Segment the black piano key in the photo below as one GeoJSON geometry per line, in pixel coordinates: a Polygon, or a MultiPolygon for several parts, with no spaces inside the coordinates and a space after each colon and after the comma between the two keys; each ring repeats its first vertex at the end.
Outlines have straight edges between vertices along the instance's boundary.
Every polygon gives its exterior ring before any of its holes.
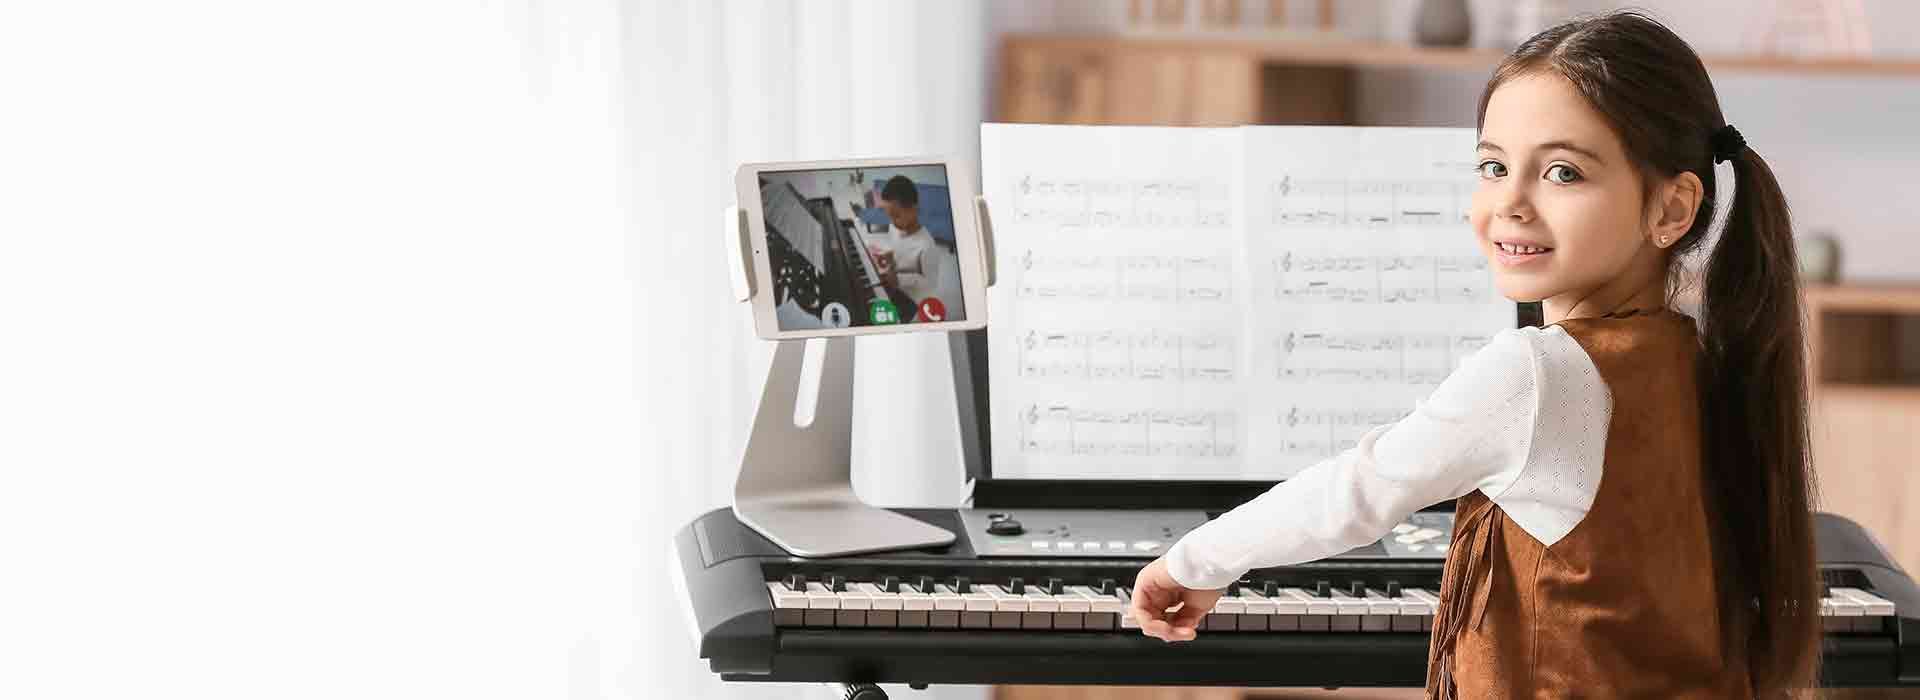
{"type": "Polygon", "coordinates": [[[1117,584],[1114,579],[1108,578],[1104,578],[1099,581],[1098,590],[1102,595],[1115,595],[1117,584]]]}
{"type": "Polygon", "coordinates": [[[1321,580],[1316,582],[1314,593],[1315,597],[1326,598],[1331,598],[1331,586],[1329,581],[1321,580]]]}
{"type": "Polygon", "coordinates": [[[1386,596],[1390,598],[1398,598],[1402,596],[1401,587],[1399,581],[1388,581],[1386,584],[1386,596]]]}
{"type": "Polygon", "coordinates": [[[970,581],[969,577],[955,577],[951,586],[956,594],[964,595],[971,592],[970,581]]]}
{"type": "Polygon", "coordinates": [[[888,593],[898,593],[900,580],[895,576],[886,576],[882,578],[880,585],[881,590],[888,593]]]}
{"type": "Polygon", "coordinates": [[[1064,585],[1061,579],[1055,577],[1051,577],[1046,580],[1045,589],[1048,595],[1062,595],[1064,585]]]}
{"type": "Polygon", "coordinates": [[[935,580],[930,576],[919,576],[917,584],[914,589],[923,594],[931,594],[935,592],[935,580]]]}
{"type": "Polygon", "coordinates": [[[1014,595],[1025,595],[1025,588],[1023,579],[1019,577],[1014,577],[1009,581],[1008,590],[1009,594],[1014,595]]]}
{"type": "Polygon", "coordinates": [[[799,592],[804,592],[806,588],[806,576],[796,573],[790,575],[786,578],[785,583],[789,590],[799,592]]]}
{"type": "Polygon", "coordinates": [[[1350,583],[1349,595],[1354,598],[1363,599],[1367,598],[1367,591],[1364,581],[1356,580],[1350,583]]]}
{"type": "Polygon", "coordinates": [[[1238,597],[1239,595],[1240,583],[1236,581],[1227,585],[1224,593],[1224,597],[1238,597]]]}
{"type": "Polygon", "coordinates": [[[835,592],[844,592],[846,583],[845,577],[837,575],[830,575],[827,580],[827,586],[830,591],[835,592]]]}
{"type": "Polygon", "coordinates": [[[1273,598],[1278,596],[1279,586],[1277,581],[1273,580],[1264,580],[1261,582],[1260,593],[1261,595],[1268,598],[1273,598]]]}

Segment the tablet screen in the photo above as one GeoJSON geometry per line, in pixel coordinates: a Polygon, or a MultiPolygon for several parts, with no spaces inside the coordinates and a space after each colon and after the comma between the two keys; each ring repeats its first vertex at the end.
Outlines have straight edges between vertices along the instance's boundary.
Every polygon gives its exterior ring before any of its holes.
{"type": "Polygon", "coordinates": [[[760,172],[758,178],[777,323],[781,331],[959,321],[967,319],[957,245],[953,205],[944,164],[760,172]]]}

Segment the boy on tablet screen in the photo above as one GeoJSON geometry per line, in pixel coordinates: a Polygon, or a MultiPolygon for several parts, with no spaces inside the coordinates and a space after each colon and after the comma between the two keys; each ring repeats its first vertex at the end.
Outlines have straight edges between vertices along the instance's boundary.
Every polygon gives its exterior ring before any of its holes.
{"type": "Polygon", "coordinates": [[[881,190],[881,207],[888,215],[891,225],[883,240],[868,243],[869,251],[883,283],[889,290],[903,293],[914,302],[913,320],[919,322],[947,320],[959,312],[960,295],[958,261],[951,252],[936,243],[919,218],[919,194],[913,182],[905,176],[897,175],[887,179],[881,190]]]}

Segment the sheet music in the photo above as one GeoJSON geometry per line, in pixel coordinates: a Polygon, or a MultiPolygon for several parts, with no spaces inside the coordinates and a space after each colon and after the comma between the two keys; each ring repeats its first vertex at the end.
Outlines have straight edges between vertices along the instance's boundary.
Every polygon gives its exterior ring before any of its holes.
{"type": "Polygon", "coordinates": [[[982,134],[984,189],[994,212],[1000,283],[991,291],[990,370],[995,476],[1065,478],[1276,479],[1354,445],[1368,429],[1397,419],[1496,331],[1513,326],[1514,306],[1496,294],[1465,219],[1474,182],[1472,130],[1305,127],[1178,128],[986,125],[982,134]]]}

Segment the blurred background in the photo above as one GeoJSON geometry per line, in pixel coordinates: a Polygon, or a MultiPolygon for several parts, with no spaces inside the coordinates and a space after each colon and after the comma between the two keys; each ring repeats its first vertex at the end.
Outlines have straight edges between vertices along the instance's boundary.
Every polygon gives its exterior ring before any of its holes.
{"type": "MultiPolygon", "coordinates": [[[[980,123],[1473,125],[1481,84],[1502,53],[1534,30],[1614,3],[1474,0],[922,0],[565,0],[258,3],[11,4],[0,13],[0,502],[0,696],[760,698],[827,697],[826,687],[720,683],[698,658],[669,583],[668,538],[697,514],[725,506],[772,346],[755,339],[746,307],[730,303],[717,226],[740,162],[939,153],[977,159],[980,123]]],[[[1728,117],[1777,171],[1795,212],[1814,334],[1816,455],[1827,510],[1848,514],[1879,536],[1906,567],[1920,566],[1920,525],[1907,507],[1920,440],[1920,177],[1919,5],[1901,0],[1642,1],[1706,56],[1728,117]]],[[[909,335],[861,339],[859,410],[854,481],[864,499],[883,506],[956,506],[965,496],[944,338],[909,335]]],[[[1137,690],[961,687],[890,691],[904,698],[1239,698],[1240,689],[1137,690]]]]}

